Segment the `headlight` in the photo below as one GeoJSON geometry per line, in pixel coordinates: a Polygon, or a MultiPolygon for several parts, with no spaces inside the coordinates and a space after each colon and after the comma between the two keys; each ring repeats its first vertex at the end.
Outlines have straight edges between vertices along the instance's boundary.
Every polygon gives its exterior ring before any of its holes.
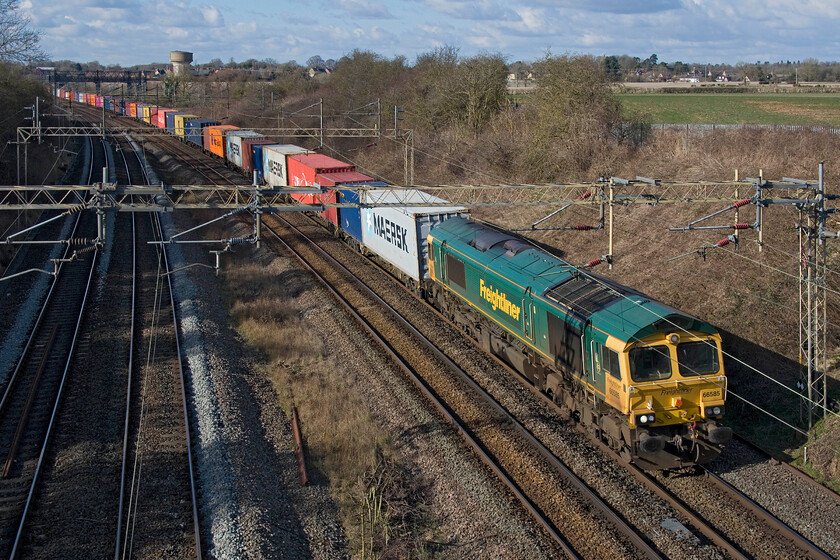
{"type": "Polygon", "coordinates": [[[712,406],[705,407],[705,417],[717,416],[721,416],[724,411],[724,407],[720,405],[712,406]]]}
{"type": "Polygon", "coordinates": [[[655,415],[651,413],[649,414],[643,414],[636,416],[636,424],[646,425],[651,424],[655,422],[655,415]]]}

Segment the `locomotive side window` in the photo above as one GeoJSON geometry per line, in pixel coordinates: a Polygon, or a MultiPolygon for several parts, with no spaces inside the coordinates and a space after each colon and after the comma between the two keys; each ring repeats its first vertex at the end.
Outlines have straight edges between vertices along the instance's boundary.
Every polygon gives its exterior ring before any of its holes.
{"type": "Polygon", "coordinates": [[[671,376],[671,361],[668,347],[663,345],[632,348],[629,353],[631,374],[632,380],[638,382],[666,379],[671,376]]]}
{"type": "Polygon", "coordinates": [[[575,326],[551,313],[547,313],[548,320],[549,342],[551,354],[555,356],[555,360],[576,372],[583,372],[582,361],[581,333],[575,326]]]}
{"type": "Polygon", "coordinates": [[[446,256],[446,272],[448,280],[453,283],[464,289],[466,289],[465,267],[463,262],[452,256],[451,254],[447,253],[446,256]]]}
{"type": "Polygon", "coordinates": [[[682,343],[677,346],[677,354],[680,374],[684,376],[689,376],[712,375],[718,373],[719,369],[717,348],[715,344],[702,341],[682,343]]]}
{"type": "Polygon", "coordinates": [[[620,380],[621,376],[618,353],[604,346],[601,347],[602,368],[606,371],[613,377],[620,380]]]}

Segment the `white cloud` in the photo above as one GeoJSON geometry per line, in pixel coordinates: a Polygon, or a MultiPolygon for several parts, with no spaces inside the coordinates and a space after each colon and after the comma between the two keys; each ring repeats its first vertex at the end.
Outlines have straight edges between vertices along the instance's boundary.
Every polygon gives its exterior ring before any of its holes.
{"type": "Polygon", "coordinates": [[[514,60],[533,60],[542,56],[549,45],[554,53],[627,54],[644,58],[655,52],[662,61],[717,62],[818,58],[822,60],[836,60],[840,45],[833,28],[840,17],[840,2],[820,0],[527,0],[295,0],[291,2],[219,0],[20,0],[20,9],[42,33],[42,46],[53,58],[129,65],[168,59],[168,50],[192,50],[197,60],[263,58],[302,61],[315,54],[336,59],[357,48],[387,56],[404,55],[409,59],[445,44],[460,48],[461,56],[470,57],[482,50],[498,51],[514,60]],[[378,19],[388,22],[374,27],[365,23],[378,19]]]}
{"type": "Polygon", "coordinates": [[[620,14],[621,13],[651,13],[682,8],[682,0],[587,0],[583,1],[577,0],[533,0],[528,4],[536,4],[551,7],[572,9],[577,11],[620,14]]]}
{"type": "Polygon", "coordinates": [[[214,6],[202,6],[199,8],[202,13],[206,23],[212,26],[218,26],[223,25],[224,22],[221,14],[218,9],[214,6]]]}
{"type": "Polygon", "coordinates": [[[381,1],[359,0],[338,0],[337,6],[354,16],[370,19],[394,19],[388,8],[381,1]]]}
{"type": "Polygon", "coordinates": [[[423,0],[423,4],[434,11],[460,19],[471,20],[499,20],[506,21],[518,19],[518,16],[515,11],[492,0],[423,0]]]}

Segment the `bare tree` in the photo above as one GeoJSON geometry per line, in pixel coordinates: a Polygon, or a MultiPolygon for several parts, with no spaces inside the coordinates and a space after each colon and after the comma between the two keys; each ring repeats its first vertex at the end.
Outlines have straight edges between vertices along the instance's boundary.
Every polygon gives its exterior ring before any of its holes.
{"type": "Polygon", "coordinates": [[[16,63],[27,63],[34,60],[46,58],[45,54],[39,47],[40,33],[30,27],[30,19],[18,13],[18,0],[0,0],[0,60],[16,63]]]}

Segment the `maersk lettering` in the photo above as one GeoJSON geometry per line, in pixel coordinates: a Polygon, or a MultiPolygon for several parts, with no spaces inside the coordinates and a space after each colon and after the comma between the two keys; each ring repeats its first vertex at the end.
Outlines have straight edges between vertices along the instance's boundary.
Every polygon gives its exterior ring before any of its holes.
{"type": "Polygon", "coordinates": [[[278,159],[271,159],[268,161],[269,167],[269,173],[273,174],[279,177],[283,180],[285,180],[285,169],[282,161],[278,159]]]}
{"type": "Polygon", "coordinates": [[[490,303],[494,311],[499,309],[510,317],[515,320],[519,320],[519,316],[521,312],[521,307],[517,306],[507,299],[507,294],[500,292],[491,286],[485,285],[484,279],[480,279],[480,296],[490,303]]]}
{"type": "Polygon", "coordinates": [[[407,229],[383,217],[373,214],[373,231],[375,235],[381,237],[389,243],[393,245],[407,253],[410,252],[408,246],[407,239],[407,229]]]}

